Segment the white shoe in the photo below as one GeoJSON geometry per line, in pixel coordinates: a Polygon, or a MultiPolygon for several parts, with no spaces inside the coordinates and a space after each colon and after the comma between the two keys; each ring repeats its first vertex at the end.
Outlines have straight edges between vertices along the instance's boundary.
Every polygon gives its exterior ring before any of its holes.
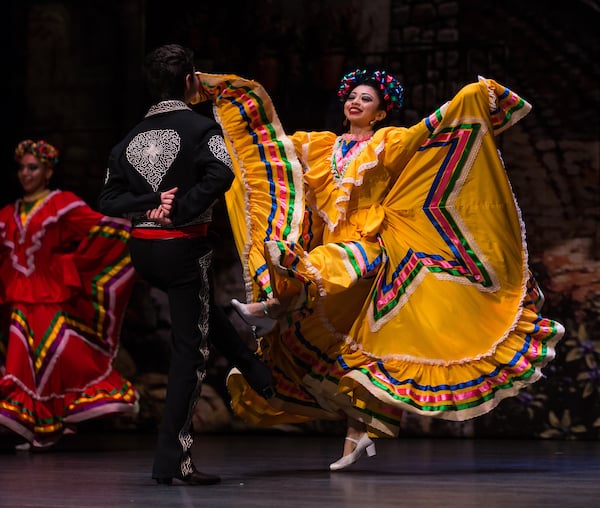
{"type": "Polygon", "coordinates": [[[249,304],[243,304],[236,299],[232,299],[231,302],[232,307],[245,322],[253,327],[256,335],[260,337],[269,333],[274,329],[277,322],[276,320],[269,317],[265,314],[265,316],[258,317],[250,313],[247,308],[249,304]]]}
{"type": "Polygon", "coordinates": [[[366,433],[358,440],[348,437],[344,438],[357,444],[353,452],[340,458],[339,460],[331,464],[330,465],[330,471],[336,471],[341,470],[349,466],[354,463],[366,452],[369,457],[376,455],[376,450],[374,442],[368,437],[366,433]]]}

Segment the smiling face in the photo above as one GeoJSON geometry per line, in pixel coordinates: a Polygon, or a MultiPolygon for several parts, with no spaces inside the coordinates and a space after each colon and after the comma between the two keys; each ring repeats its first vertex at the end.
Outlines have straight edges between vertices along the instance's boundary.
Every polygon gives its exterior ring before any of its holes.
{"type": "Polygon", "coordinates": [[[371,121],[379,122],[385,118],[386,113],[382,106],[379,96],[376,90],[371,86],[362,84],[357,86],[349,93],[344,105],[344,114],[350,123],[352,127],[366,129],[372,127],[371,121]]]}
{"type": "Polygon", "coordinates": [[[45,164],[41,163],[36,157],[29,153],[24,154],[19,163],[17,175],[24,192],[24,197],[34,196],[40,193],[47,188],[48,183],[52,174],[53,170],[45,164]]]}

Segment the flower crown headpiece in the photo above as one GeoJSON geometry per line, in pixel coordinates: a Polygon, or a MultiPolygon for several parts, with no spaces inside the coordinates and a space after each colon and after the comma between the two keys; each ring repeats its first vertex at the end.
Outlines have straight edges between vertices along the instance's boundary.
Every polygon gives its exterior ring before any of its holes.
{"type": "Polygon", "coordinates": [[[344,75],[340,83],[337,95],[343,103],[347,98],[352,89],[359,85],[368,81],[375,82],[378,86],[385,103],[386,112],[394,109],[398,110],[403,106],[404,98],[404,90],[401,84],[392,76],[381,70],[370,72],[366,70],[357,69],[344,75]]]}
{"type": "Polygon", "coordinates": [[[15,161],[19,162],[25,154],[29,153],[44,163],[49,165],[52,167],[58,163],[59,157],[59,152],[55,147],[43,140],[35,141],[28,139],[20,142],[16,147],[14,155],[15,161]]]}

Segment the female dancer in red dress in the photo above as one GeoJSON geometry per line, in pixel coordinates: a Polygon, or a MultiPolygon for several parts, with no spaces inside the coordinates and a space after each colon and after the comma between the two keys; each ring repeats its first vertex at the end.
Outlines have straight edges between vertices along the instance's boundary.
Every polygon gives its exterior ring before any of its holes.
{"type": "Polygon", "coordinates": [[[49,189],[48,185],[58,158],[58,150],[44,141],[24,140],[15,149],[15,159],[18,164],[18,177],[24,196],[0,210],[0,304],[9,323],[2,322],[1,335],[7,334],[6,360],[0,381],[0,424],[20,435],[35,447],[52,446],[74,423],[111,413],[130,413],[136,410],[137,395],[132,385],[113,369],[123,312],[132,286],[134,274],[127,249],[129,226],[127,221],[108,217],[94,211],[72,192],[49,189]]]}

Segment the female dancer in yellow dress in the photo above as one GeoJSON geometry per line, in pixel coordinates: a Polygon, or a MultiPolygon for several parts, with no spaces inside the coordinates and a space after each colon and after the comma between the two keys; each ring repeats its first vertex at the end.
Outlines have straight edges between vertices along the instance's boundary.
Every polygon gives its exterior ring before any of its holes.
{"type": "Polygon", "coordinates": [[[210,99],[236,165],[236,181],[226,197],[237,246],[244,268],[248,303],[232,302],[239,314],[257,328],[263,361],[273,370],[277,394],[267,401],[255,395],[235,369],[228,378],[233,407],[240,416],[259,426],[322,419],[346,419],[347,433],[342,457],[329,467],[341,471],[364,454],[376,453],[372,437],[397,435],[403,410],[460,422],[483,414],[542,376],[541,370],[554,356],[554,347],[564,331],[560,324],[539,315],[544,298],[529,270],[523,224],[494,137],[526,115],[532,107],[511,90],[485,77],[462,88],[455,97],[412,128],[377,127],[391,109],[402,106],[403,89],[394,77],[383,71],[356,70],[343,77],[339,90],[349,130],[340,136],[330,132],[300,132],[286,136],[269,97],[259,84],[233,75],[200,74],[205,96],[210,99]]]}

